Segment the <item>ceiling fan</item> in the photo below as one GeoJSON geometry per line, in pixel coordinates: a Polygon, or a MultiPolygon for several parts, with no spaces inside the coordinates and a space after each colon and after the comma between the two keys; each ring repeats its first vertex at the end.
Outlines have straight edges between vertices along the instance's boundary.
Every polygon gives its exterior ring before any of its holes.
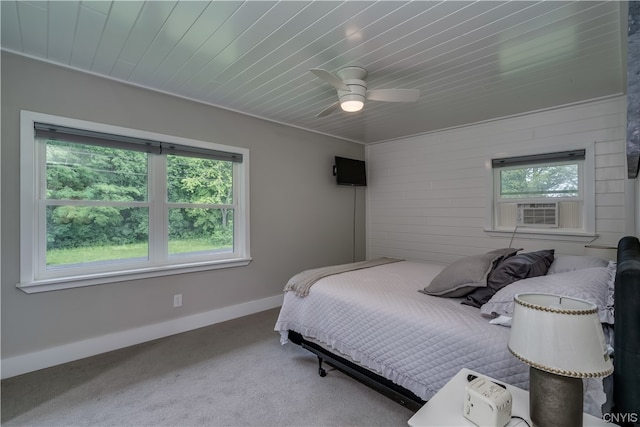
{"type": "Polygon", "coordinates": [[[314,68],[309,70],[318,77],[336,88],[339,100],[320,112],[316,117],[323,117],[328,115],[340,107],[343,111],[352,112],[360,111],[364,106],[365,99],[373,101],[400,102],[416,102],[420,95],[420,90],[416,89],[379,89],[367,90],[367,85],[365,80],[367,76],[367,71],[363,67],[357,66],[348,66],[341,69],[335,74],[323,69],[314,68]]]}

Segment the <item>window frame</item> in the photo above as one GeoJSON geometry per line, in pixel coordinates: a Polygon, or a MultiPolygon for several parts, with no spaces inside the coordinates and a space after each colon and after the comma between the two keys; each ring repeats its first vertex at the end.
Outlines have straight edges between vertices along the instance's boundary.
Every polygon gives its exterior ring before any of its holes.
{"type": "MultiPolygon", "coordinates": [[[[110,125],[22,110],[20,120],[20,281],[16,286],[27,293],[32,293],[169,275],[248,265],[251,261],[250,251],[249,184],[249,149],[110,125]],[[46,148],[35,139],[34,123],[48,123],[71,128],[163,142],[198,149],[223,151],[242,155],[242,163],[234,163],[233,171],[234,217],[234,252],[226,253],[226,257],[180,257],[171,259],[168,253],[163,257],[152,256],[152,252],[158,250],[158,245],[153,245],[149,237],[149,261],[130,263],[123,259],[122,269],[106,269],[100,266],[70,270],[61,269],[54,272],[42,267],[47,263],[42,259],[46,250],[46,204],[42,201],[40,193],[46,184],[46,148]]],[[[169,202],[165,191],[163,201],[152,197],[152,187],[161,192],[166,188],[166,182],[158,187],[159,166],[166,163],[166,157],[149,155],[149,200],[145,203],[149,206],[150,235],[152,230],[151,222],[157,222],[162,215],[157,212],[173,207],[174,203],[169,202]]],[[[162,235],[160,244],[166,249],[168,238],[168,229],[166,221],[161,220],[162,235]]]]}
{"type": "MultiPolygon", "coordinates": [[[[527,151],[508,153],[497,153],[486,162],[487,176],[487,197],[488,201],[487,212],[485,216],[485,232],[489,235],[495,237],[504,237],[514,234],[514,226],[497,226],[499,204],[504,201],[530,203],[542,203],[552,201],[567,201],[569,198],[547,198],[501,199],[500,188],[499,167],[494,167],[492,159],[524,157],[530,156],[534,157],[539,156],[543,157],[551,153],[562,151],[585,150],[584,159],[579,161],[579,196],[570,200],[582,201],[582,228],[578,229],[572,228],[527,227],[517,227],[517,236],[524,238],[572,241],[581,242],[591,242],[597,235],[595,225],[595,175],[594,142],[586,145],[582,144],[545,151],[527,151]]],[[[533,166],[546,166],[554,163],[533,159],[528,165],[533,166]]],[[[526,167],[527,164],[520,164],[519,167],[526,167]]],[[[554,162],[560,164],[566,162],[554,162]]]]}

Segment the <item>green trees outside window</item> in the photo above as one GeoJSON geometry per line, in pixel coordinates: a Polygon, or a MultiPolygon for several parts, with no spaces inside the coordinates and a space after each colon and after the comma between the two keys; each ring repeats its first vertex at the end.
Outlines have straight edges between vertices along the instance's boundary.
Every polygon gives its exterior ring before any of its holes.
{"type": "Polygon", "coordinates": [[[150,236],[149,225],[152,215],[166,222],[167,236],[167,256],[213,251],[233,251],[233,162],[175,155],[163,156],[164,182],[153,182],[150,178],[150,157],[158,155],[135,151],[59,141],[47,140],[46,145],[46,261],[47,267],[125,260],[148,259],[151,241],[158,236],[150,236]],[[165,189],[161,216],[150,210],[156,205],[150,197],[157,185],[165,189]]]}
{"type": "Polygon", "coordinates": [[[574,164],[531,166],[501,170],[500,173],[500,197],[517,199],[528,198],[544,198],[575,197],[579,197],[579,185],[578,164],[574,164]]]}

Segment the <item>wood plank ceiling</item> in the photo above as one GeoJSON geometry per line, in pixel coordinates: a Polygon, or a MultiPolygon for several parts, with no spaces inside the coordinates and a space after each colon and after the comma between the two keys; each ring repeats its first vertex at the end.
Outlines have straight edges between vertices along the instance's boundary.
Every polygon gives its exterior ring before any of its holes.
{"type": "Polygon", "coordinates": [[[1,49],[273,121],[358,142],[373,143],[466,124],[625,92],[626,3],[614,1],[440,1],[215,1],[1,1],[1,49]],[[309,72],[309,68],[322,68],[334,72],[347,65],[360,65],[368,70],[368,89],[393,88],[420,89],[421,95],[417,103],[367,102],[363,111],[355,113],[337,111],[326,117],[315,116],[338,98],[335,89],[309,72]]]}

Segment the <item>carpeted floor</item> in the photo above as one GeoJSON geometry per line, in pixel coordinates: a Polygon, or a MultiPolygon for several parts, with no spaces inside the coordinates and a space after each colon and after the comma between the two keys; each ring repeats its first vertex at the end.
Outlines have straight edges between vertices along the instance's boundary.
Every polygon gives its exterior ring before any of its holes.
{"type": "Polygon", "coordinates": [[[317,373],[317,360],[315,356],[293,344],[279,345],[279,336],[273,329],[278,313],[276,309],[82,360],[3,380],[1,386],[1,421],[3,426],[308,426],[406,426],[413,412],[333,369],[322,379],[317,373]]]}

